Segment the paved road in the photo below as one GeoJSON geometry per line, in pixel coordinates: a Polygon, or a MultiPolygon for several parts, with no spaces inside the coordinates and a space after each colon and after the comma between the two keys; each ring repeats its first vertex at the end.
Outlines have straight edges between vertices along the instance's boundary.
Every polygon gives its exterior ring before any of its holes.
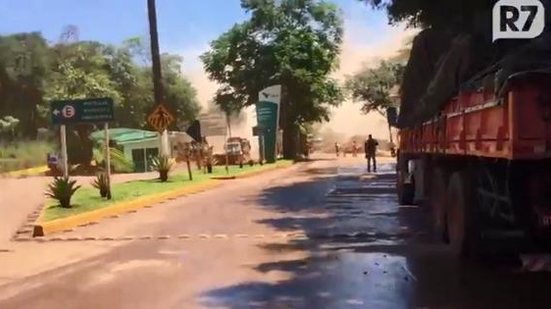
{"type": "MultiPolygon", "coordinates": [[[[17,229],[22,225],[27,215],[38,208],[42,204],[46,201],[44,193],[48,185],[52,181],[52,177],[42,176],[32,176],[34,177],[16,178],[0,177],[0,251],[8,247],[8,243],[17,229]]],[[[112,183],[126,182],[131,180],[150,179],[157,177],[157,173],[152,172],[146,173],[117,174],[112,176],[112,183]]],[[[81,186],[90,186],[94,177],[80,176],[74,178],[81,186]]]]}
{"type": "Polygon", "coordinates": [[[549,299],[550,277],[543,273],[519,273],[508,267],[503,269],[461,264],[454,260],[443,245],[433,242],[427,228],[427,214],[420,208],[397,206],[393,190],[393,165],[382,165],[378,174],[364,175],[363,162],[350,159],[336,161],[321,160],[253,178],[229,182],[221,188],[113,219],[66,234],[64,238],[109,238],[115,241],[56,241],[16,244],[11,252],[0,254],[0,308],[492,308],[551,308],[549,299]],[[21,260],[21,254],[35,257],[21,260]]]}

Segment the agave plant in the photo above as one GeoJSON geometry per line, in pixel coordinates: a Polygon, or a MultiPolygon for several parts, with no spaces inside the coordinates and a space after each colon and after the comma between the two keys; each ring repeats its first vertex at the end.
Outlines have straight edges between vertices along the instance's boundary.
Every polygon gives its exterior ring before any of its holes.
{"type": "Polygon", "coordinates": [[[100,195],[103,199],[104,198],[108,196],[109,192],[109,181],[106,174],[104,173],[99,173],[96,177],[96,179],[92,182],[92,186],[100,191],[100,195]]]}
{"type": "Polygon", "coordinates": [[[162,182],[166,182],[168,179],[168,175],[172,168],[174,164],[174,162],[171,158],[167,156],[162,155],[156,157],[152,159],[152,166],[155,171],[159,172],[159,177],[162,182]]]}
{"type": "Polygon", "coordinates": [[[68,177],[55,177],[53,182],[49,184],[48,189],[46,192],[46,196],[59,201],[61,208],[72,208],[71,199],[74,194],[81,186],[76,184],[76,180],[72,180],[68,177]]]}

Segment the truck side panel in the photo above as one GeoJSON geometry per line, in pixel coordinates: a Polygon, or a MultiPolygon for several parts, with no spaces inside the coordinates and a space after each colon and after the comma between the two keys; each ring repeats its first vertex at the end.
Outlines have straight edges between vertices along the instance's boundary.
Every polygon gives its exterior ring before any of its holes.
{"type": "Polygon", "coordinates": [[[551,95],[542,95],[541,87],[525,84],[520,84],[511,89],[506,97],[500,100],[485,92],[465,93],[454,99],[445,107],[440,117],[411,129],[400,130],[400,148],[402,153],[420,154],[425,153],[474,156],[478,157],[508,159],[534,159],[551,158],[551,95]]]}

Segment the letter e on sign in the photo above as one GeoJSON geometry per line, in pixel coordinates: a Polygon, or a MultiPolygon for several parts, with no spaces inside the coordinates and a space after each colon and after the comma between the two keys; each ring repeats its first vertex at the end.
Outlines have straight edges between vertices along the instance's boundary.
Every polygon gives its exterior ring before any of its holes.
{"type": "Polygon", "coordinates": [[[62,110],[62,114],[64,118],[71,118],[75,116],[76,112],[74,107],[70,105],[65,105],[62,110]]]}
{"type": "Polygon", "coordinates": [[[532,39],[537,37],[542,34],[545,26],[545,8],[540,0],[500,0],[493,6],[493,41],[501,39],[532,39]]]}

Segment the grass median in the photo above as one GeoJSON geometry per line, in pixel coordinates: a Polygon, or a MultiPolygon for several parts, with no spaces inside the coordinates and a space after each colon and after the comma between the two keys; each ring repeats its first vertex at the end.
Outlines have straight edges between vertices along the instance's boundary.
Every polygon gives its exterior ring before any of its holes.
{"type": "Polygon", "coordinates": [[[213,168],[213,174],[205,174],[201,172],[195,172],[193,175],[193,180],[190,181],[187,172],[173,173],[167,182],[161,182],[156,179],[131,181],[112,185],[112,200],[101,199],[97,189],[89,187],[82,188],[76,192],[72,199],[73,208],[61,208],[56,201],[50,200],[47,203],[40,220],[42,222],[48,222],[53,220],[65,218],[89,212],[149,196],[153,196],[181,189],[186,187],[190,187],[216,181],[211,177],[222,176],[243,176],[269,170],[280,167],[290,166],[292,161],[279,161],[273,164],[249,166],[247,165],[242,168],[235,166],[229,166],[229,173],[226,172],[225,167],[218,166],[213,168]]]}

